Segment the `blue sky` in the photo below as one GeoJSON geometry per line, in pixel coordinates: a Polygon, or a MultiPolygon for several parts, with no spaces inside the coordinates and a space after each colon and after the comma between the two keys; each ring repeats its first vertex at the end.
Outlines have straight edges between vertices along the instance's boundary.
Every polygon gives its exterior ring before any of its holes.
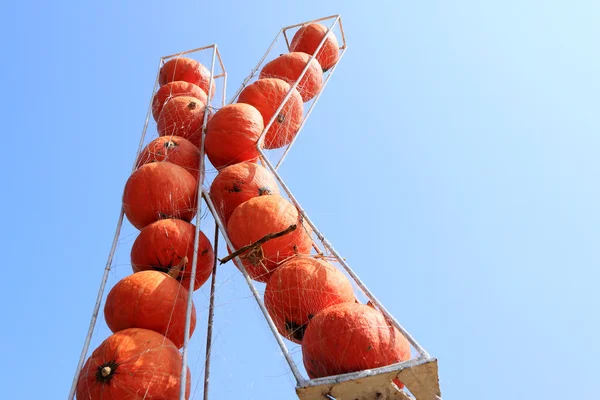
{"type": "MultiPolygon", "coordinates": [[[[3,8],[3,126],[5,134],[5,194],[1,200],[8,223],[3,235],[6,268],[27,271],[17,282],[5,275],[2,339],[5,353],[3,397],[8,399],[65,398],[78,360],[118,214],[123,186],[132,167],[160,56],[217,42],[229,74],[230,97],[283,26],[341,12],[350,47],[280,173],[314,221],[383,303],[439,362],[443,399],[471,400],[520,399],[598,398],[593,382],[600,348],[594,334],[600,327],[597,291],[600,237],[599,130],[600,58],[597,54],[600,6],[593,1],[466,1],[304,2],[286,4],[274,1],[204,3],[200,2],[13,2],[3,8]]],[[[244,282],[231,264],[220,269],[211,388],[212,399],[295,399],[293,378],[244,282]]],[[[207,288],[196,293],[199,326],[190,349],[194,386],[202,377],[207,288]]],[[[109,285],[129,273],[127,247],[134,238],[123,236],[109,285]]],[[[98,344],[109,334],[101,319],[93,343],[98,344]]]]}

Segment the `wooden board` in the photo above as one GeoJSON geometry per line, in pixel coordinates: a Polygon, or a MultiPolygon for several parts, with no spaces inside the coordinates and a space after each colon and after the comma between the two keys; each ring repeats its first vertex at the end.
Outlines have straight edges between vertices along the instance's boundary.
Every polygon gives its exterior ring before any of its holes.
{"type": "Polygon", "coordinates": [[[438,377],[437,360],[430,359],[407,366],[398,365],[397,369],[387,368],[378,373],[365,373],[347,374],[343,379],[331,379],[327,382],[315,385],[300,386],[295,389],[300,400],[415,400],[439,400],[440,393],[438,377]],[[410,391],[415,397],[409,396],[406,392],[398,390],[391,382],[396,376],[410,391]]]}

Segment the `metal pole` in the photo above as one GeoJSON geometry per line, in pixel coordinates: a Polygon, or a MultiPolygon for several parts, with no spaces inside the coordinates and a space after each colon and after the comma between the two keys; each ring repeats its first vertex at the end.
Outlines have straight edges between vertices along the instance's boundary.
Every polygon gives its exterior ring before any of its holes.
{"type": "MultiPolygon", "coordinates": [[[[76,369],[69,395],[67,400],[72,400],[75,394],[80,372],[86,357],[94,330],[106,285],[120,234],[124,217],[124,209],[121,207],[120,213],[106,264],[98,292],[91,319],[88,330],[76,369]]],[[[151,112],[152,103],[152,99],[154,95],[154,90],[158,84],[159,76],[159,72],[157,73],[152,94],[137,151],[131,172],[135,171],[139,155],[142,149],[146,134],[148,124],[151,112]]],[[[159,71],[164,59],[161,58],[159,62],[159,71]]]]}
{"type": "MultiPolygon", "coordinates": [[[[279,345],[284,356],[298,384],[303,384],[305,380],[298,369],[281,337],[258,292],[238,255],[234,260],[234,261],[240,270],[248,285],[276,340],[279,345]]],[[[224,225],[219,215],[216,210],[208,192],[203,189],[204,199],[213,216],[218,227],[227,244],[233,253],[236,249],[228,236],[228,235],[224,225]]]]}
{"type": "Polygon", "coordinates": [[[205,363],[204,393],[203,400],[208,400],[211,356],[212,346],[212,337],[214,313],[215,291],[216,284],[217,262],[219,229],[215,223],[214,248],[215,255],[212,275],[211,280],[211,287],[209,303],[209,311],[207,331],[205,363]]]}
{"type": "Polygon", "coordinates": [[[210,45],[209,45],[189,50],[177,53],[162,57],[164,59],[163,60],[175,57],[178,57],[192,53],[198,52],[212,48],[213,48],[214,44],[210,45]]]}
{"type": "MultiPolygon", "coordinates": [[[[189,291],[186,313],[184,340],[182,355],[182,365],[180,383],[180,400],[186,400],[185,396],[187,375],[187,359],[188,347],[190,335],[192,307],[198,257],[199,239],[201,216],[202,186],[203,182],[199,179],[198,184],[196,222],[192,264],[190,276],[189,291]]],[[[204,116],[201,137],[199,171],[201,176],[204,169],[204,147],[205,131],[208,118],[208,107],[212,93],[212,85],[214,81],[214,69],[216,54],[216,44],[212,45],[213,50],[212,55],[209,85],[207,96],[207,102],[204,112],[204,116]]]]}

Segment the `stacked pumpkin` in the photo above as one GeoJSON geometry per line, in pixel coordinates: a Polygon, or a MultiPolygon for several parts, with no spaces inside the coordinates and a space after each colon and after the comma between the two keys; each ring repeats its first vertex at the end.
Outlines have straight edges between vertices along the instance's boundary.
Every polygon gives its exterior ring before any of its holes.
{"type": "MultiPolygon", "coordinates": [[[[207,125],[205,148],[208,159],[219,172],[210,187],[210,195],[235,249],[254,244],[267,235],[284,231],[291,225],[297,225],[295,229],[282,236],[270,240],[240,255],[243,266],[253,280],[266,283],[264,298],[266,307],[280,334],[291,341],[302,345],[304,365],[311,379],[383,366],[410,359],[410,347],[403,335],[374,308],[357,302],[350,281],[338,269],[321,257],[312,254],[311,228],[304,222],[295,206],[281,195],[275,177],[259,163],[259,153],[256,149],[257,140],[325,35],[327,28],[319,24],[310,24],[301,28],[293,37],[290,53],[281,55],[265,65],[256,81],[243,89],[236,103],[228,105],[216,112],[207,125]]],[[[303,118],[303,103],[312,100],[322,88],[323,73],[337,62],[339,51],[336,37],[331,33],[305,74],[267,132],[261,148],[275,149],[288,145],[297,133],[303,118]]]]}
{"type": "MultiPolygon", "coordinates": [[[[179,399],[181,364],[181,356],[179,350],[183,347],[186,315],[194,251],[195,227],[191,222],[197,211],[198,191],[204,179],[204,171],[199,171],[201,133],[211,73],[199,62],[190,58],[180,57],[166,62],[160,70],[159,80],[160,88],[153,98],[152,113],[156,122],[159,137],[148,144],[138,158],[135,170],[126,182],[123,194],[123,208],[128,221],[140,231],[131,248],[132,274],[119,281],[108,294],[104,310],[106,323],[113,333],[92,354],[81,371],[77,388],[77,399],[124,399],[133,397],[179,399]]],[[[192,290],[198,290],[208,279],[211,274],[215,255],[211,243],[200,230],[196,274],[192,290]]],[[[196,308],[192,302],[190,334],[194,331],[196,323],[196,308]]],[[[188,367],[185,398],[189,397],[191,379],[188,367]]],[[[216,91],[213,80],[212,95],[216,91]]]]}

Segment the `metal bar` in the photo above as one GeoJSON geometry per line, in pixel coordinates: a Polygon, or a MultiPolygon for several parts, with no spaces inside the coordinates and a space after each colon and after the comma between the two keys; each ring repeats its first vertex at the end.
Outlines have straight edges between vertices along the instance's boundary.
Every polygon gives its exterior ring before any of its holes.
{"type": "MultiPolygon", "coordinates": [[[[206,346],[205,365],[205,373],[204,392],[203,399],[208,400],[209,395],[210,364],[212,352],[212,337],[214,314],[214,308],[216,285],[217,264],[218,258],[217,258],[219,242],[219,228],[217,224],[215,224],[214,247],[214,252],[215,256],[214,260],[213,271],[211,279],[211,290],[209,302],[209,311],[206,346]]],[[[220,64],[222,73],[217,77],[224,76],[223,83],[221,104],[222,108],[226,103],[226,97],[227,75],[218,47],[216,50],[218,60],[220,64]]]]}
{"type": "Polygon", "coordinates": [[[340,29],[342,37],[343,46],[339,49],[345,48],[346,44],[345,37],[341,23],[341,15],[337,14],[331,16],[322,18],[315,20],[305,22],[298,24],[292,25],[282,28],[283,33],[287,47],[290,52],[290,43],[287,36],[287,31],[296,27],[301,26],[308,25],[312,23],[316,23],[320,22],[336,17],[340,18],[340,29]]]}
{"type": "Polygon", "coordinates": [[[320,255],[324,255],[323,254],[319,246],[313,241],[312,245],[313,249],[320,255]]]}
{"type": "MultiPolygon", "coordinates": [[[[326,41],[328,35],[331,30],[336,24],[340,17],[338,15],[330,28],[326,32],[323,38],[308,61],[300,74],[298,78],[291,87],[279,106],[268,123],[264,128],[256,143],[256,147],[260,150],[265,137],[267,132],[270,128],[292,94],[294,90],[295,90],[309,68],[311,63],[316,57],[316,56],[326,41]]],[[[262,58],[266,58],[266,55],[262,58]]]]}
{"type": "Polygon", "coordinates": [[[281,29],[273,41],[271,43],[269,47],[260,60],[249,75],[245,78],[240,87],[236,92],[230,101],[232,104],[237,98],[248,82],[253,77],[260,67],[264,61],[275,45],[281,33],[281,29]]]}
{"type": "Polygon", "coordinates": [[[298,130],[298,132],[287,147],[279,160],[275,168],[278,170],[281,165],[285,159],[288,153],[298,137],[300,133],[312,111],[318,101],[326,86],[334,72],[339,62],[342,58],[345,53],[346,49],[344,49],[340,54],[337,62],[333,66],[330,70],[327,77],[323,83],[322,87],[315,97],[306,114],[298,130]]]}
{"type": "Polygon", "coordinates": [[[282,30],[283,34],[286,44],[289,53],[290,50],[291,51],[290,47],[291,45],[289,39],[288,40],[286,29],[282,30]]]}
{"type": "Polygon", "coordinates": [[[204,394],[203,399],[208,400],[211,356],[212,346],[212,337],[214,313],[215,292],[216,284],[217,261],[219,230],[218,225],[215,224],[214,245],[214,250],[215,254],[211,282],[211,287],[209,303],[209,311],[207,331],[205,360],[204,394]]]}
{"type": "Polygon", "coordinates": [[[296,24],[287,26],[281,29],[284,30],[288,30],[299,26],[311,24],[309,23],[315,23],[319,22],[333,18],[337,18],[338,19],[342,16],[339,14],[334,14],[336,15],[332,15],[325,17],[321,18],[296,24]]]}
{"type": "MultiPolygon", "coordinates": [[[[184,337],[184,343],[182,351],[182,365],[180,381],[180,391],[179,400],[186,400],[185,394],[186,390],[187,370],[187,359],[188,347],[190,335],[192,307],[198,257],[199,238],[201,219],[202,186],[203,182],[200,178],[198,181],[197,208],[194,245],[191,271],[190,275],[189,292],[187,304],[184,337]]],[[[204,143],[206,126],[208,118],[208,100],[204,112],[203,125],[201,135],[200,156],[199,169],[201,178],[204,167],[204,143]]],[[[208,88],[207,99],[211,98],[212,86],[214,79],[214,70],[216,55],[216,43],[211,46],[213,47],[210,72],[210,79],[208,88]]]]}
{"type": "Polygon", "coordinates": [[[345,36],[345,34],[342,23],[341,18],[340,21],[340,33],[342,37],[342,49],[346,49],[347,48],[347,44],[345,36]]]}
{"type": "Polygon", "coordinates": [[[215,79],[220,77],[222,76],[226,76],[226,70],[222,60],[222,58],[218,49],[217,47],[216,51],[217,53],[217,58],[219,62],[221,69],[222,73],[221,74],[216,76],[215,79]]]}
{"type": "Polygon", "coordinates": [[[195,52],[206,50],[210,48],[213,48],[217,45],[213,44],[185,51],[172,54],[167,56],[163,56],[162,59],[165,60],[171,58],[177,57],[195,52]]]}
{"type": "MultiPolygon", "coordinates": [[[[106,264],[100,285],[87,334],[85,339],[83,348],[76,369],[69,395],[67,400],[71,400],[75,397],[76,388],[80,372],[86,357],[94,330],[106,285],[120,234],[124,218],[124,209],[121,207],[120,213],[106,264]]],[[[152,101],[159,78],[159,72],[157,73],[143,128],[134,162],[132,168],[132,174],[136,168],[139,156],[141,152],[145,138],[152,107],[152,101]]],[[[162,64],[163,60],[160,58],[158,72],[162,64]]]]}
{"type": "Polygon", "coordinates": [[[222,92],[221,107],[224,107],[226,103],[226,99],[227,79],[227,73],[224,65],[219,51],[216,47],[217,57],[220,64],[222,73],[220,76],[223,76],[223,87],[222,92]]]}
{"type": "MultiPolygon", "coordinates": [[[[418,343],[398,322],[377,299],[338,253],[310,219],[304,210],[295,198],[270,161],[265,157],[264,161],[274,175],[293,203],[322,243],[335,257],[357,284],[364,293],[396,327],[422,356],[428,357],[427,353],[418,343]]],[[[263,150],[258,147],[258,151],[264,156],[263,150]]]]}
{"type": "MultiPolygon", "coordinates": [[[[260,309],[263,314],[272,333],[280,347],[283,354],[298,384],[305,382],[304,378],[299,371],[279,333],[258,292],[238,255],[233,260],[244,277],[260,309]]],[[[203,189],[204,199],[214,218],[224,239],[232,251],[237,250],[229,238],[227,232],[223,223],[213,204],[209,194],[205,189],[203,189]]]]}

